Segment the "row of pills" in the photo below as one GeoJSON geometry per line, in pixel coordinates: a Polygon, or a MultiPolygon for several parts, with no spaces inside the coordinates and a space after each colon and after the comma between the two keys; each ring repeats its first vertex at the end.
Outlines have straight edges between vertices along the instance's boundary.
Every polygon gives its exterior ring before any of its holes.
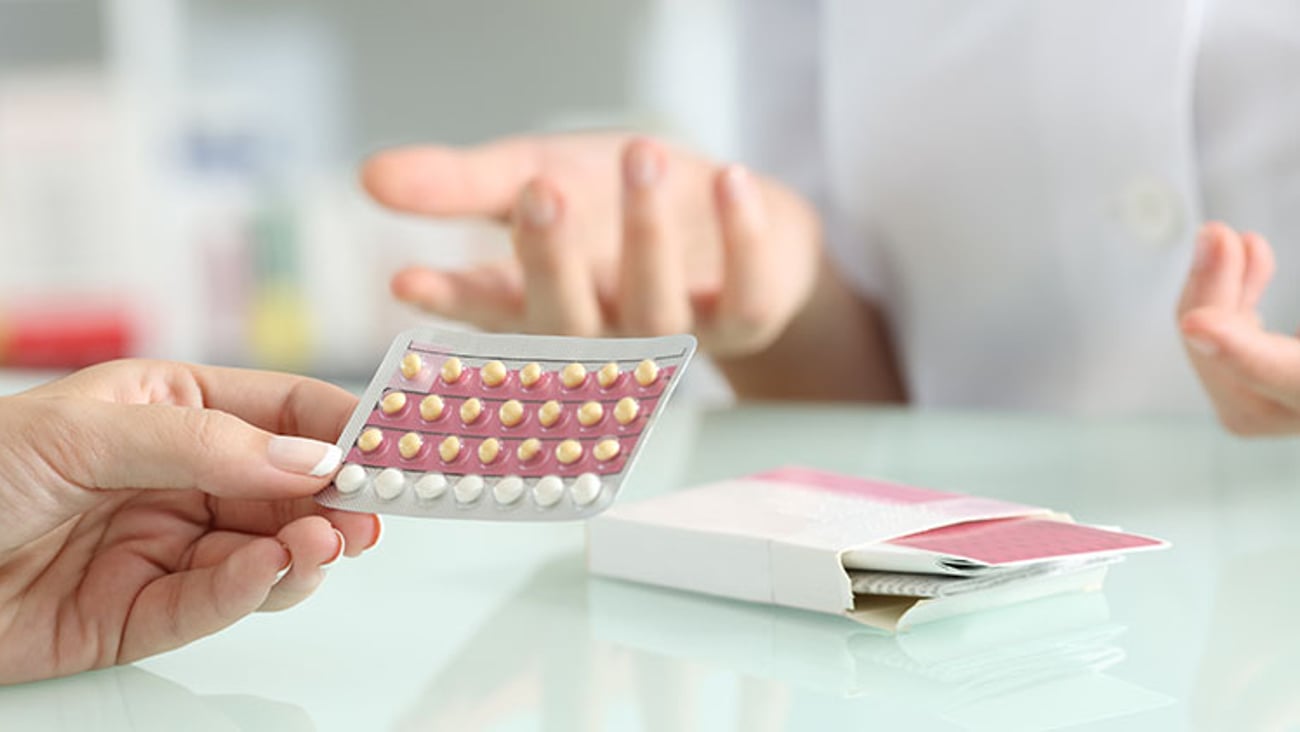
{"type": "MultiPolygon", "coordinates": [[[[480,381],[487,387],[496,387],[505,383],[509,370],[502,361],[494,360],[485,363],[479,370],[480,381]]],[[[566,365],[558,373],[564,388],[573,389],[581,387],[588,379],[588,371],[582,363],[574,362],[566,365]]],[[[643,387],[648,387],[659,378],[660,368],[653,359],[643,359],[632,371],[633,378],[643,387]]],[[[440,377],[444,384],[457,384],[465,374],[465,367],[458,357],[452,356],[443,361],[440,370],[440,377]]],[[[406,379],[415,379],[425,368],[424,358],[417,352],[407,352],[400,364],[400,371],[406,379]]],[[[530,362],[518,370],[519,383],[526,389],[536,385],[546,372],[537,362],[530,362]]],[[[616,384],[622,372],[616,362],[607,362],[596,373],[596,380],[602,388],[610,388],[616,384]]]]}
{"type": "MultiPolygon", "coordinates": [[[[369,484],[377,497],[385,501],[392,501],[401,496],[409,487],[417,498],[423,501],[432,501],[440,498],[450,489],[458,504],[471,505],[479,501],[488,485],[482,476],[470,474],[456,478],[454,484],[448,476],[436,472],[424,473],[415,478],[396,468],[384,468],[372,477],[364,467],[355,463],[349,463],[342,468],[335,479],[336,490],[345,495],[355,495],[369,484]]],[[[561,478],[552,475],[539,478],[531,489],[532,501],[541,508],[554,507],[564,495],[564,484],[561,478]]],[[[599,497],[603,487],[601,479],[593,473],[585,473],[576,477],[568,488],[575,505],[588,506],[599,497]]],[[[499,505],[510,506],[518,504],[528,487],[521,477],[507,476],[496,480],[491,490],[492,499],[499,505]]]]}
{"type": "MultiPolygon", "coordinates": [[[[496,413],[502,425],[512,427],[521,424],[528,415],[528,406],[520,400],[510,399],[501,403],[496,413]]],[[[552,398],[536,407],[536,416],[542,427],[551,427],[558,423],[566,414],[566,404],[552,398]]],[[[588,400],[576,408],[575,417],[583,427],[595,426],[605,417],[606,407],[601,401],[588,400]]],[[[422,398],[418,406],[419,415],[426,421],[433,422],[441,419],[447,412],[446,401],[439,395],[431,394],[422,398]]],[[[633,422],[641,412],[640,402],[631,397],[623,397],[616,402],[611,411],[614,418],[619,424],[625,426],[633,422]]],[[[401,414],[407,407],[411,400],[407,393],[402,391],[390,391],[379,401],[379,409],[384,415],[392,417],[401,414]]],[[[480,419],[487,408],[482,400],[476,397],[471,397],[462,401],[457,411],[461,422],[466,425],[472,425],[480,419]]]]}
{"type": "MultiPolygon", "coordinates": [[[[561,464],[568,465],[576,462],[583,456],[584,448],[579,440],[569,438],[559,441],[554,448],[555,457],[561,464]]],[[[413,459],[419,455],[425,444],[425,436],[417,432],[407,432],[398,439],[397,446],[398,453],[405,459],[413,459]]],[[[464,448],[464,441],[458,435],[446,435],[437,445],[438,453],[443,462],[450,463],[458,459],[464,448]]],[[[618,456],[621,450],[620,441],[615,438],[605,438],[595,442],[590,451],[597,461],[606,462],[618,456]]],[[[493,436],[480,442],[477,451],[479,459],[485,466],[494,462],[505,452],[501,441],[493,436]]],[[[364,430],[357,440],[357,448],[363,453],[372,453],[382,446],[386,438],[380,429],[371,427],[364,430]]],[[[516,456],[522,463],[528,463],[541,455],[544,446],[543,441],[537,438],[528,438],[521,441],[515,449],[516,456]]]]}

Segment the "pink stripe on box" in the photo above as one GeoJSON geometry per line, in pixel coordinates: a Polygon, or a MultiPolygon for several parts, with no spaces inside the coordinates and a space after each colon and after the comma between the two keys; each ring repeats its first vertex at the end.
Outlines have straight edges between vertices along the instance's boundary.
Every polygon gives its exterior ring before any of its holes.
{"type": "Polygon", "coordinates": [[[958,498],[962,495],[882,481],[844,475],[802,467],[784,467],[752,475],[751,479],[791,484],[810,489],[857,497],[864,497],[883,502],[907,504],[925,503],[958,498]]]}
{"type": "Polygon", "coordinates": [[[1146,537],[1101,529],[1089,526],[1037,518],[1011,518],[961,523],[891,540],[890,544],[975,560],[993,565],[1059,558],[1098,553],[1105,553],[1163,546],[1164,542],[1146,537]]]}

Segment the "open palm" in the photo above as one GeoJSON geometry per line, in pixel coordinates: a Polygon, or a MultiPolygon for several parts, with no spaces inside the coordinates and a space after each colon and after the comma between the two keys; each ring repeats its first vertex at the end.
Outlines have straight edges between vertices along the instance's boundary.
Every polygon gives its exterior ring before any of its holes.
{"type": "Polygon", "coordinates": [[[393,278],[393,292],[401,299],[441,315],[491,329],[583,335],[649,335],[693,331],[714,355],[747,355],[768,346],[808,300],[821,267],[819,223],[811,207],[794,192],[772,180],[658,141],[618,133],[512,137],[467,150],[433,146],[396,149],[374,156],[363,169],[362,181],[375,200],[395,210],[435,217],[480,217],[511,226],[515,256],[453,273],[413,266],[393,278]]]}
{"type": "Polygon", "coordinates": [[[1221,222],[1209,222],[1199,232],[1194,266],[1188,277],[1178,309],[1179,323],[1190,359],[1224,426],[1239,435],[1293,434],[1300,431],[1300,337],[1268,331],[1256,308],[1276,270],[1273,250],[1265,238],[1253,232],[1239,233],[1221,222]]]}

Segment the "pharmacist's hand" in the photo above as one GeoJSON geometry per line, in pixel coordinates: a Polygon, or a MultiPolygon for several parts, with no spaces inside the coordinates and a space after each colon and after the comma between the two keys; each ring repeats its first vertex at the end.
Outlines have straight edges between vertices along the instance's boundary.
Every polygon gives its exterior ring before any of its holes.
{"type": "Polygon", "coordinates": [[[377,516],[320,509],[312,500],[339,464],[339,450],[322,440],[335,440],[355,405],[356,399],[339,388],[297,376],[146,361],[124,361],[97,366],[20,395],[0,398],[0,683],[46,678],[131,661],[174,648],[217,631],[254,611],[286,609],[307,597],[322,580],[322,568],[343,553],[353,556],[376,543],[380,529],[377,516]]]}
{"type": "Polygon", "coordinates": [[[391,285],[396,296],[428,311],[489,329],[579,335],[654,335],[694,331],[713,355],[737,357],[759,352],[772,343],[809,299],[821,261],[819,224],[811,207],[791,190],[738,166],[717,164],[698,155],[653,140],[613,134],[516,137],[469,149],[426,147],[398,149],[376,155],[363,167],[362,182],[376,201],[395,210],[435,217],[476,217],[493,219],[511,227],[516,256],[463,271],[438,271],[416,266],[396,274],[391,285]]]}
{"type": "Polygon", "coordinates": [[[1300,339],[1266,330],[1255,308],[1274,272],[1274,256],[1265,238],[1255,233],[1240,234],[1220,222],[1204,224],[1197,239],[1195,260],[1179,305],[1179,324],[1189,356],[1215,406],[1221,422],[1229,431],[1241,435],[1300,433],[1300,339]]]}

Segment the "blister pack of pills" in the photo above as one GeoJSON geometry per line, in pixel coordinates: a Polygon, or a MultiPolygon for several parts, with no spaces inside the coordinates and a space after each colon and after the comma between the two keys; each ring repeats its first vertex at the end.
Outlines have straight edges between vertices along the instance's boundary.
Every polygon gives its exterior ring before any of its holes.
{"type": "Polygon", "coordinates": [[[395,339],[338,442],[345,462],[331,485],[316,496],[319,504],[340,509],[435,518],[538,521],[582,519],[599,513],[611,504],[694,352],[696,341],[689,335],[628,339],[605,339],[472,333],[425,328],[406,331],[395,339]]]}

